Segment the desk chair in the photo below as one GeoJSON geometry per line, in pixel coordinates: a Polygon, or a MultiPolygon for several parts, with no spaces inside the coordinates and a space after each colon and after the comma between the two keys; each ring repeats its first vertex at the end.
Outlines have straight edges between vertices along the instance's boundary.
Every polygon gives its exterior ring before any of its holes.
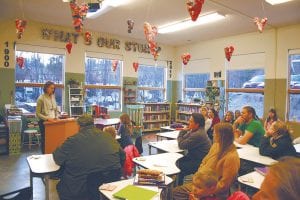
{"type": "Polygon", "coordinates": [[[99,171],[88,174],[87,179],[87,183],[88,199],[91,200],[97,200],[101,199],[99,190],[99,186],[105,183],[111,183],[109,182],[119,181],[121,177],[121,169],[112,169],[114,170],[106,171],[99,171]]]}
{"type": "Polygon", "coordinates": [[[27,187],[25,188],[11,192],[5,194],[1,194],[0,196],[0,200],[30,200],[32,196],[32,189],[29,187],[27,187]]]}

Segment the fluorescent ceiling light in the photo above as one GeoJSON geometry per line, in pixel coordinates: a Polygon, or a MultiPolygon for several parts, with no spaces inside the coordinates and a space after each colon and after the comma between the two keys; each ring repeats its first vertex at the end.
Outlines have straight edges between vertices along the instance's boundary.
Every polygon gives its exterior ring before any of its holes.
{"type": "Polygon", "coordinates": [[[285,3],[290,1],[294,1],[292,0],[264,0],[267,2],[272,5],[280,4],[285,3]]]}
{"type": "Polygon", "coordinates": [[[208,14],[199,16],[197,20],[198,21],[193,21],[189,18],[179,21],[171,22],[173,23],[168,24],[158,27],[158,32],[162,34],[175,32],[178,31],[186,29],[192,27],[204,24],[209,23],[220,20],[225,18],[225,16],[220,14],[216,12],[208,14]]]}

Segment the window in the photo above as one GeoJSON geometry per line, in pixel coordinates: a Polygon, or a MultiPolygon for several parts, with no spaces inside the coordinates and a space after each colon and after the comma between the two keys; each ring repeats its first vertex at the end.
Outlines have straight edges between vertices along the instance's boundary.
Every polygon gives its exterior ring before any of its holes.
{"type": "Polygon", "coordinates": [[[300,106],[299,108],[300,102],[300,53],[296,53],[298,54],[290,54],[289,57],[289,71],[288,92],[288,120],[291,121],[300,121],[300,106]]]}
{"type": "Polygon", "coordinates": [[[165,100],[166,74],[166,68],[153,66],[140,65],[138,69],[138,78],[137,91],[137,98],[139,102],[162,102],[165,100]]]}
{"type": "Polygon", "coordinates": [[[15,79],[16,83],[15,94],[15,103],[18,107],[23,108],[30,112],[35,112],[36,106],[36,101],[39,96],[43,93],[43,86],[46,81],[53,81],[56,86],[55,95],[58,106],[62,106],[63,96],[64,69],[64,56],[62,55],[51,54],[43,53],[39,53],[24,51],[16,51],[16,57],[22,57],[25,59],[24,64],[24,68],[20,68],[16,62],[15,73],[15,79]]]}
{"type": "Polygon", "coordinates": [[[209,73],[200,73],[198,74],[185,74],[184,77],[184,83],[183,90],[185,102],[194,102],[192,101],[196,98],[203,100],[201,101],[205,101],[205,89],[210,76],[209,73]]]}
{"type": "Polygon", "coordinates": [[[227,108],[231,111],[240,110],[243,106],[247,105],[251,106],[256,110],[256,114],[261,118],[264,112],[264,91],[265,77],[263,69],[251,69],[247,70],[227,70],[227,87],[226,91],[227,95],[227,108]]]}
{"type": "Polygon", "coordinates": [[[108,108],[108,110],[121,110],[121,74],[123,62],[118,60],[103,59],[99,58],[86,57],[85,75],[86,89],[86,105],[99,105],[108,108]],[[118,64],[114,72],[112,66],[113,62],[115,62],[118,64]]]}

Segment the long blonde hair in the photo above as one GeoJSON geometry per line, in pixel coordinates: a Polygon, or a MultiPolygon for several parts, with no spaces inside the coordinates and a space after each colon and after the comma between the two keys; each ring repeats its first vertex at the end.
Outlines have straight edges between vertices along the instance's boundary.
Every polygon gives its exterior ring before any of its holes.
{"type": "Polygon", "coordinates": [[[219,143],[220,151],[218,155],[218,159],[220,159],[226,152],[229,148],[233,146],[234,137],[233,128],[231,124],[229,123],[225,123],[221,122],[223,123],[219,123],[214,126],[214,130],[216,134],[216,140],[215,142],[219,143]]]}
{"type": "Polygon", "coordinates": [[[129,133],[129,134],[133,134],[133,127],[131,122],[130,117],[127,113],[122,113],[124,114],[121,114],[120,118],[120,122],[125,125],[125,128],[128,129],[129,133]]]}

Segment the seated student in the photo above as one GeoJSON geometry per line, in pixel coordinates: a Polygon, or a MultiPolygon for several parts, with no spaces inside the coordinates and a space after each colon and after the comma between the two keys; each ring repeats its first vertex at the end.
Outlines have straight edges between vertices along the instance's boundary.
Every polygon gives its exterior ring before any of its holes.
{"type": "Polygon", "coordinates": [[[241,115],[241,114],[240,110],[235,110],[234,115],[234,120],[238,119],[241,115]]]}
{"type": "Polygon", "coordinates": [[[107,173],[108,179],[112,181],[120,180],[120,173],[108,174],[112,171],[121,171],[120,157],[120,146],[117,141],[107,134],[103,134],[102,131],[94,126],[94,118],[90,115],[84,115],[79,117],[77,121],[80,126],[80,129],[78,133],[70,137],[59,147],[53,152],[53,156],[55,163],[63,169],[60,181],[57,185],[57,189],[60,199],[65,200],[78,200],[87,199],[89,195],[87,185],[87,178],[89,174],[96,172],[103,172],[107,173]]]}
{"type": "Polygon", "coordinates": [[[198,167],[202,160],[206,155],[208,153],[211,146],[211,143],[207,135],[204,130],[204,125],[205,123],[204,118],[201,114],[197,113],[193,113],[189,120],[189,125],[188,129],[180,131],[177,139],[179,148],[181,149],[185,149],[188,151],[187,155],[179,159],[178,162],[179,169],[182,170],[178,176],[178,184],[182,186],[183,182],[184,176],[195,173],[198,167]]]}
{"type": "Polygon", "coordinates": [[[211,127],[212,123],[212,118],[211,120],[208,116],[208,110],[206,106],[202,106],[201,109],[200,113],[204,116],[205,120],[205,124],[204,129],[205,129],[205,133],[207,133],[208,129],[211,127]]]}
{"type": "Polygon", "coordinates": [[[104,127],[103,132],[106,133],[110,134],[115,140],[116,136],[116,129],[112,126],[106,126],[108,127],[104,127]]]}
{"type": "Polygon", "coordinates": [[[259,149],[260,154],[265,156],[269,156],[273,158],[273,159],[277,159],[284,156],[296,156],[296,151],[292,143],[292,141],[289,134],[289,131],[285,123],[281,121],[275,121],[270,127],[269,129],[261,139],[261,143],[259,149]]]}
{"type": "Polygon", "coordinates": [[[274,122],[278,120],[279,120],[277,116],[276,110],[273,108],[272,107],[269,111],[268,116],[264,123],[264,126],[265,132],[268,132],[270,128],[273,123],[274,122]]]}
{"type": "Polygon", "coordinates": [[[120,144],[123,149],[127,146],[130,145],[134,144],[133,143],[131,136],[133,133],[133,129],[129,115],[127,113],[123,113],[120,117],[120,125],[118,131],[118,135],[122,136],[121,137],[120,140],[120,144]]]}
{"type": "Polygon", "coordinates": [[[235,121],[233,125],[235,132],[234,130],[235,137],[235,141],[240,144],[250,144],[259,147],[261,138],[264,134],[265,132],[263,127],[258,117],[257,116],[254,108],[250,106],[246,106],[242,108],[241,116],[237,119],[235,121]]]}
{"type": "Polygon", "coordinates": [[[234,113],[231,111],[227,111],[224,117],[223,122],[226,122],[232,124],[234,123],[234,113]]]}
{"type": "Polygon", "coordinates": [[[193,175],[192,184],[192,190],[190,194],[189,195],[189,200],[199,200],[197,199],[206,200],[212,200],[216,199],[216,198],[210,195],[215,189],[217,185],[218,179],[218,177],[215,172],[210,169],[206,169],[198,172],[193,175]]]}
{"type": "Polygon", "coordinates": [[[208,115],[209,119],[213,120],[212,121],[211,125],[207,132],[208,135],[211,140],[213,140],[213,132],[214,126],[218,123],[220,123],[220,119],[218,113],[215,109],[212,108],[208,110],[208,115]]]}
{"type": "Polygon", "coordinates": [[[254,200],[299,200],[300,194],[300,188],[299,190],[300,182],[300,159],[293,157],[282,157],[279,162],[272,165],[268,169],[267,173],[259,191],[251,198],[254,200]]]}
{"type": "MultiPolygon", "coordinates": [[[[212,191],[206,191],[206,195],[214,195],[218,199],[227,199],[229,189],[232,183],[235,179],[238,173],[240,166],[240,159],[235,146],[233,143],[234,137],[232,125],[228,123],[220,123],[215,126],[214,133],[214,142],[209,152],[202,161],[202,162],[198,170],[198,172],[209,169],[214,171],[218,175],[218,180],[216,188],[212,191]]],[[[189,194],[192,190],[192,183],[188,183],[181,186],[177,187],[173,189],[173,200],[179,200],[188,199],[189,194]]]]}

